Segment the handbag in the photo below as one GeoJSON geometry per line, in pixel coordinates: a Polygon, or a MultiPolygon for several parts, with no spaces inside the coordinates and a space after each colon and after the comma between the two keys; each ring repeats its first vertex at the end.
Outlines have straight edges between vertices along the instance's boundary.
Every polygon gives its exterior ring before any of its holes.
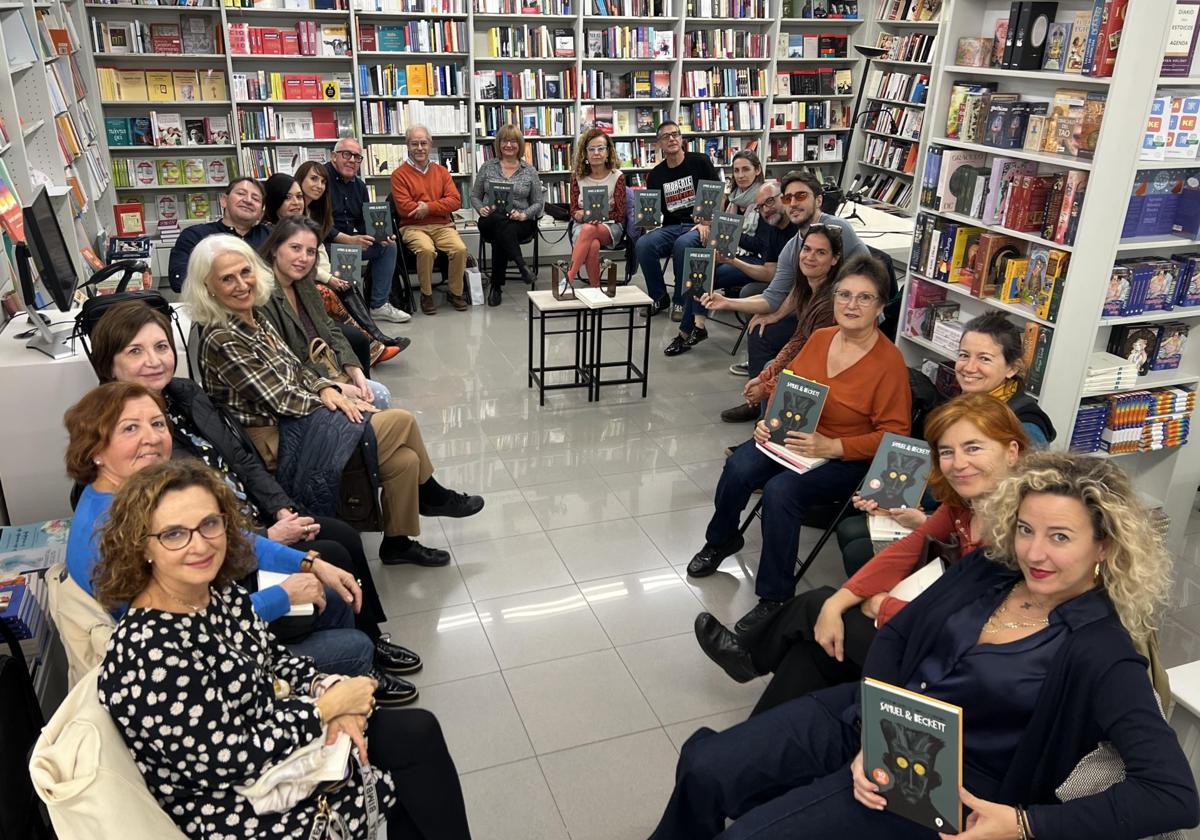
{"type": "Polygon", "coordinates": [[[339,366],[336,356],[327,342],[318,337],[310,340],[308,359],[309,364],[317,368],[325,378],[341,383],[350,383],[350,378],[339,366]]]}

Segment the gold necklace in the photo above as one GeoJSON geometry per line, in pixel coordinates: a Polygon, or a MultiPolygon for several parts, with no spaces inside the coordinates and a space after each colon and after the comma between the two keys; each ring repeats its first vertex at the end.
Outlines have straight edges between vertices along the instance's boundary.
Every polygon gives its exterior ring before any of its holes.
{"type": "Polygon", "coordinates": [[[156,582],[159,587],[169,599],[177,604],[186,608],[192,613],[199,612],[206,608],[209,604],[200,605],[192,604],[177,597],[161,584],[156,582]]]}
{"type": "MultiPolygon", "coordinates": [[[[991,635],[1006,630],[1023,629],[1037,627],[1048,626],[1049,621],[1048,617],[1034,620],[1000,621],[999,617],[1007,613],[1007,604],[1016,593],[1015,585],[1003,602],[985,622],[981,633],[991,635]]],[[[1031,605],[1042,606],[1031,599],[1031,605]]]]}

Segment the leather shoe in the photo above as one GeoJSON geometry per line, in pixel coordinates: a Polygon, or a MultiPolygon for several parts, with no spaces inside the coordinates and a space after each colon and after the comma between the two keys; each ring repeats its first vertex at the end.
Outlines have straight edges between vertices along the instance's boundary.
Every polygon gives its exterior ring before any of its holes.
{"type": "Polygon", "coordinates": [[[759,417],[759,409],[757,405],[751,405],[743,403],[738,406],[722,411],[720,417],[723,422],[732,423],[743,423],[756,421],[759,417]]]}
{"type": "Polygon", "coordinates": [[[480,512],[484,506],[484,500],[481,496],[452,491],[448,491],[448,499],[440,505],[429,505],[422,503],[418,506],[420,516],[437,517],[464,518],[480,512]]]}
{"type": "Polygon", "coordinates": [[[407,548],[397,551],[387,549],[386,538],[380,549],[380,560],[385,565],[413,564],[426,567],[437,567],[449,565],[450,557],[448,551],[426,547],[413,539],[407,548]]]}
{"type": "Polygon", "coordinates": [[[488,306],[493,307],[499,306],[502,301],[502,287],[493,282],[490,287],[489,290],[487,302],[488,306]]]}
{"type": "Polygon", "coordinates": [[[407,705],[415,701],[419,693],[417,687],[408,681],[401,678],[373,668],[368,675],[379,683],[373,696],[378,706],[395,707],[407,705]]]}
{"type": "Polygon", "coordinates": [[[679,355],[690,350],[691,346],[688,342],[688,338],[682,335],[677,335],[663,351],[666,356],[670,357],[679,355]]]}
{"type": "Polygon", "coordinates": [[[739,641],[743,644],[763,629],[766,623],[784,606],[785,602],[760,599],[759,603],[735,624],[734,631],[739,641]]]}
{"type": "Polygon", "coordinates": [[[694,629],[697,640],[704,653],[732,679],[739,683],[747,682],[760,675],[753,665],[749,652],[738,642],[737,638],[710,613],[704,612],[695,618],[694,629]]]}
{"type": "Polygon", "coordinates": [[[686,337],[686,343],[688,347],[692,347],[708,338],[708,333],[706,328],[694,327],[690,334],[686,337]]]}
{"type": "Polygon", "coordinates": [[[437,307],[432,294],[425,294],[423,292],[420,296],[420,305],[423,315],[435,315],[437,311],[437,307]]]}
{"type": "Polygon", "coordinates": [[[414,673],[421,670],[423,664],[420,657],[414,652],[402,646],[390,642],[390,634],[384,634],[374,642],[374,663],[377,669],[395,675],[414,673]]]}
{"type": "Polygon", "coordinates": [[[692,558],[687,567],[687,575],[691,577],[705,577],[714,573],[724,560],[744,547],[744,539],[741,534],[737,534],[727,542],[717,546],[706,543],[702,549],[692,558]]]}
{"type": "Polygon", "coordinates": [[[468,307],[468,303],[463,295],[447,292],[446,297],[447,300],[456,311],[466,311],[468,307]]]}

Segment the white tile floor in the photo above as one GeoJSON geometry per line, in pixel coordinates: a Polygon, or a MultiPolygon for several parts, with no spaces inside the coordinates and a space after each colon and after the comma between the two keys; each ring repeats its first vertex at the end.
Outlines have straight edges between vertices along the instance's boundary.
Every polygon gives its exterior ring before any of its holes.
{"type": "MultiPolygon", "coordinates": [[[[413,338],[413,346],[377,371],[398,405],[416,412],[440,481],[451,487],[485,494],[487,507],[471,520],[424,520],[422,542],[450,549],[454,562],[443,569],[374,568],[395,639],[421,652],[427,665],[414,681],[422,688],[418,704],[437,713],[460,772],[475,840],[642,840],[650,833],[670,793],[679,746],[699,725],[722,729],[745,718],[764,683],[734,684],[702,655],[692,636],[692,619],[703,609],[732,622],[755,603],[752,580],[760,543],[756,527],[749,530],[746,549],[707,580],[687,581],[683,568],[702,542],[725,446],[743,441],[750,428],[720,423],[719,410],[737,404],[743,380],[727,373],[734,332],[718,325],[707,343],[672,360],[660,352],[677,330],[662,316],[653,320],[649,398],[625,387],[606,389],[600,404],[588,404],[582,391],[551,392],[543,409],[526,383],[526,310],[523,284],[511,283],[502,306],[455,313],[447,306],[394,331],[413,338]]],[[[1179,564],[1173,614],[1164,624],[1163,647],[1168,666],[1200,658],[1200,546],[1179,564]]],[[[828,545],[800,586],[838,585],[844,577],[834,543],[828,545]]],[[[806,529],[802,550],[818,535],[806,529]]]]}

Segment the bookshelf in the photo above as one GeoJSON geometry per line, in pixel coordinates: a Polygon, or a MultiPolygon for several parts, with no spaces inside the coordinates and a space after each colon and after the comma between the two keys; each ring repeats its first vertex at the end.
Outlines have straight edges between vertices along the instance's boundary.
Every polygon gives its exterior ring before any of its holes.
{"type": "MultiPolygon", "coordinates": [[[[1113,331],[1137,324],[1160,324],[1179,320],[1194,329],[1200,326],[1200,308],[1191,307],[1129,315],[1102,315],[1109,278],[1118,258],[1176,255],[1200,249],[1200,241],[1160,234],[1121,239],[1126,208],[1139,173],[1160,174],[1171,169],[1165,162],[1139,162],[1142,138],[1156,87],[1187,89],[1195,80],[1159,77],[1173,3],[1139,4],[1137,15],[1127,15],[1120,43],[1138,47],[1119,50],[1111,78],[1047,71],[954,67],[959,37],[991,36],[996,18],[1007,16],[1009,3],[1002,0],[956,0],[939,30],[943,40],[933,55],[933,77],[945,72],[948,83],[931,89],[926,109],[923,142],[942,155],[943,168],[950,153],[981,155],[987,172],[999,157],[1036,169],[1036,177],[1088,179],[1072,225],[1075,238],[1060,242],[1039,232],[982,222],[979,215],[941,209],[919,216],[914,241],[917,249],[929,220],[977,226],[985,233],[1011,235],[1027,257],[1037,245],[1056,249],[1069,257],[1056,318],[1041,316],[1028,304],[973,293],[967,284],[931,277],[916,257],[909,269],[898,342],[911,364],[953,359],[945,343],[909,333],[908,314],[932,288],[959,306],[960,321],[993,308],[1004,312],[1030,336],[1039,331],[1044,339],[1034,365],[1045,370],[1037,398],[1059,432],[1053,448],[1068,449],[1083,400],[1153,388],[1183,387],[1192,390],[1200,383],[1200,348],[1194,341],[1183,351],[1179,367],[1138,376],[1133,385],[1113,390],[1088,390],[1085,383],[1090,355],[1107,350],[1113,331]],[[1047,101],[1053,111],[1055,93],[1067,88],[1106,96],[1100,124],[1092,158],[1023,147],[1011,149],[946,135],[954,83],[993,82],[999,94],[1017,93],[1026,102],[1047,101]]],[[[1175,551],[1182,546],[1191,503],[1200,479],[1200,448],[1194,444],[1104,457],[1120,457],[1145,497],[1160,501],[1171,522],[1167,540],[1175,551]]],[[[1070,21],[1074,13],[1090,11],[1092,2],[1059,2],[1057,21],[1070,21]]],[[[1176,168],[1200,166],[1198,162],[1180,161],[1176,168]]]]}

